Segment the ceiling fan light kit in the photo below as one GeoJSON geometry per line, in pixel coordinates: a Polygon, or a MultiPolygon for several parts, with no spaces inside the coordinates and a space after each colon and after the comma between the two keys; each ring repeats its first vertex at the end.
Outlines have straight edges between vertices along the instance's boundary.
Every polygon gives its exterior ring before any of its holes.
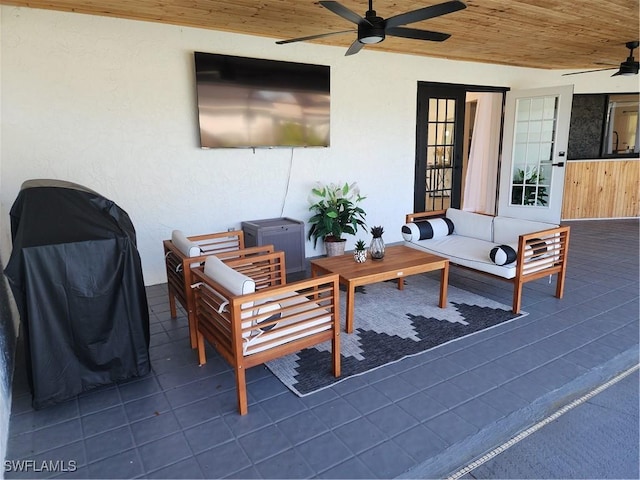
{"type": "MultiPolygon", "coordinates": [[[[449,38],[450,34],[402,27],[405,25],[433,18],[467,8],[466,4],[459,0],[454,0],[396,15],[386,19],[379,17],[373,7],[373,0],[369,0],[369,8],[363,17],[352,11],[336,1],[319,1],[321,5],[332,12],[357,25],[357,38],[347,50],[346,55],[352,55],[359,52],[364,46],[382,42],[388,36],[394,36],[412,39],[441,42],[449,38]]],[[[284,44],[321,38],[354,31],[341,31],[277,41],[276,44],[284,44]]]]}

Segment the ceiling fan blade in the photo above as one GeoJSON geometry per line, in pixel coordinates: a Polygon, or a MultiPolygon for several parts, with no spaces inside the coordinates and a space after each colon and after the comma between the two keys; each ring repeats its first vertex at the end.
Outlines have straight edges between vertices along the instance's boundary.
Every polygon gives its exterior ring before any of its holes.
{"type": "Polygon", "coordinates": [[[460,10],[465,9],[467,5],[463,2],[458,0],[454,0],[411,11],[391,17],[386,20],[386,27],[391,28],[433,18],[460,10]]]}
{"type": "Polygon", "coordinates": [[[291,39],[285,40],[276,41],[276,44],[285,44],[297,42],[317,39],[335,35],[340,34],[349,33],[353,33],[357,30],[346,30],[344,31],[326,33],[308,36],[291,39]]]}
{"type": "Polygon", "coordinates": [[[441,42],[447,39],[452,35],[443,33],[416,29],[403,27],[392,27],[385,30],[386,34],[399,37],[422,40],[435,41],[441,42]]]}
{"type": "Polygon", "coordinates": [[[359,52],[359,51],[366,45],[358,40],[355,40],[351,45],[345,54],[345,56],[347,56],[355,54],[359,52]]]}
{"type": "Polygon", "coordinates": [[[609,67],[611,68],[607,68],[591,70],[576,72],[562,74],[561,76],[566,76],[579,74],[597,72],[602,71],[613,70],[619,67],[609,67]]]}
{"type": "Polygon", "coordinates": [[[336,14],[349,21],[356,24],[365,23],[372,25],[369,21],[336,1],[320,1],[319,3],[324,7],[336,14]]]}

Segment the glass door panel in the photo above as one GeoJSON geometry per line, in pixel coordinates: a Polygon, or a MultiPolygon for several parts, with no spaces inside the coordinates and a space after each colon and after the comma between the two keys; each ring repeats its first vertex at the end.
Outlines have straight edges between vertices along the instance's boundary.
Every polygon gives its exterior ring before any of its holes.
{"type": "Polygon", "coordinates": [[[427,157],[425,191],[425,206],[427,210],[438,210],[448,208],[451,204],[453,182],[452,167],[454,163],[455,128],[456,116],[456,104],[455,100],[444,98],[430,98],[428,120],[426,124],[426,132],[427,142],[426,147],[427,157]]]}
{"type": "Polygon", "coordinates": [[[548,202],[552,157],[558,101],[556,96],[520,99],[516,100],[515,139],[513,154],[510,194],[511,206],[545,206],[548,202]]]}

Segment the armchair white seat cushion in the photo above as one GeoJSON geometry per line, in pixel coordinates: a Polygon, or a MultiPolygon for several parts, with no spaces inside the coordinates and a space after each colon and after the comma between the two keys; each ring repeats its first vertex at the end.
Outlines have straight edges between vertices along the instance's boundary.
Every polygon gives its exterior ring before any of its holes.
{"type": "Polygon", "coordinates": [[[252,318],[247,322],[243,322],[243,354],[247,356],[317,333],[331,329],[332,323],[331,313],[306,297],[295,292],[288,292],[267,301],[258,308],[254,305],[254,314],[256,318],[252,318]],[[250,328],[250,332],[246,332],[245,328],[250,328]]]}
{"type": "MultiPolygon", "coordinates": [[[[253,302],[244,302],[241,307],[243,350],[243,355],[250,355],[295,340],[304,336],[330,329],[331,325],[331,318],[329,310],[325,315],[317,315],[322,308],[304,296],[299,295],[295,292],[286,292],[265,300],[257,304],[253,302]]],[[[204,274],[235,296],[246,295],[255,292],[255,281],[249,277],[233,269],[216,257],[210,257],[205,261],[204,274]]],[[[225,298],[223,308],[227,308],[229,298],[225,298]]]]}

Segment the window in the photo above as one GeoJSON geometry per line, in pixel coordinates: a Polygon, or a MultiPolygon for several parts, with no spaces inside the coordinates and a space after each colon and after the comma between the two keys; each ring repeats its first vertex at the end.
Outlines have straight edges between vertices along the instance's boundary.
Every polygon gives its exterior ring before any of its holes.
{"type": "Polygon", "coordinates": [[[638,125],[638,112],[639,108],[638,95],[610,95],[609,98],[605,124],[606,128],[604,136],[603,149],[603,156],[637,153],[640,152],[639,144],[638,125]]]}
{"type": "Polygon", "coordinates": [[[636,157],[640,151],[638,125],[638,92],[627,94],[574,94],[569,137],[568,154],[568,160],[583,159],[636,157]]]}

